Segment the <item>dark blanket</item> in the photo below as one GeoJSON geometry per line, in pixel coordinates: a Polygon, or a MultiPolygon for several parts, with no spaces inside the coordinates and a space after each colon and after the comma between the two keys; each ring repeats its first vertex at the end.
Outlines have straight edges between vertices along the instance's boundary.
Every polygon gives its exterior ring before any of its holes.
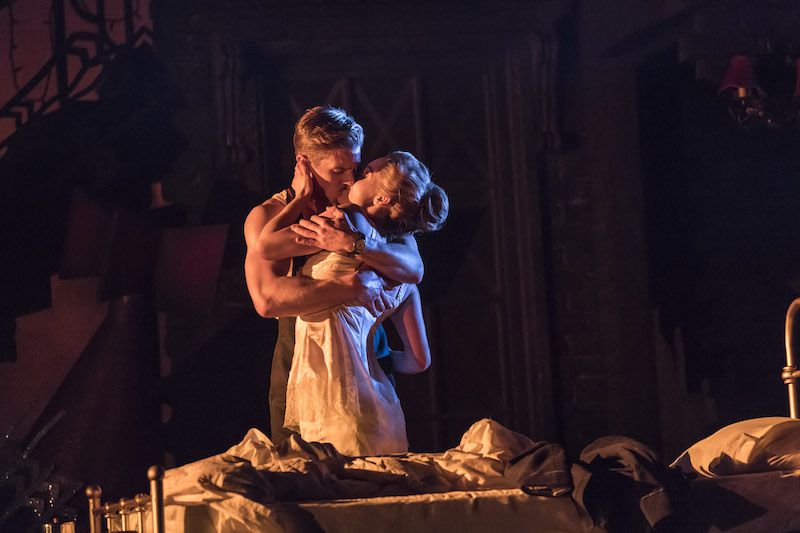
{"type": "Polygon", "coordinates": [[[505,477],[530,494],[559,496],[571,494],[584,513],[584,520],[580,527],[585,531],[635,532],[640,531],[678,531],[681,526],[678,520],[685,516],[684,512],[688,485],[681,472],[665,467],[653,450],[641,443],[627,437],[611,436],[598,439],[583,450],[578,461],[570,465],[562,448],[553,443],[537,442],[530,448],[510,461],[506,467],[505,477]]]}
{"type": "Polygon", "coordinates": [[[658,531],[680,531],[685,513],[688,491],[688,482],[680,471],[665,466],[654,451],[640,442],[621,436],[609,436],[598,439],[583,450],[578,461],[571,468],[573,484],[573,498],[590,516],[594,526],[613,532],[658,531]]]}

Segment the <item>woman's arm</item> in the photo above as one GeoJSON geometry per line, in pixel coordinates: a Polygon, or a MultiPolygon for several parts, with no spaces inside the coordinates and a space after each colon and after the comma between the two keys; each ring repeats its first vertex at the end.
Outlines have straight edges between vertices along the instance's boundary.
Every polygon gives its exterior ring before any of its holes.
{"type": "Polygon", "coordinates": [[[255,252],[261,255],[265,260],[278,261],[298,256],[309,255],[320,250],[316,247],[303,245],[296,242],[294,233],[287,228],[299,219],[313,204],[314,182],[307,160],[298,156],[295,168],[291,188],[294,194],[291,200],[279,210],[274,207],[281,205],[277,201],[271,200],[262,205],[269,209],[265,217],[267,221],[260,231],[255,244],[255,252]],[[269,206],[271,201],[276,206],[269,206]]]}
{"type": "Polygon", "coordinates": [[[296,234],[289,228],[301,215],[305,206],[303,201],[296,197],[272,217],[262,229],[258,235],[255,246],[257,253],[267,260],[278,261],[294,257],[308,255],[318,252],[319,248],[298,243],[295,238],[296,234]]]}
{"type": "Polygon", "coordinates": [[[421,300],[417,286],[413,285],[410,293],[390,317],[404,345],[404,351],[391,350],[393,369],[398,372],[408,374],[414,374],[422,372],[430,366],[431,360],[430,351],[422,311],[421,300]]]}
{"type": "MultiPolygon", "coordinates": [[[[410,235],[406,235],[389,242],[365,236],[365,249],[357,257],[367,266],[390,280],[401,283],[417,284],[423,279],[424,267],[415,238],[410,235]]],[[[355,230],[365,235],[370,235],[371,224],[365,214],[356,205],[341,215],[350,219],[345,218],[345,227],[354,230],[352,235],[345,235],[344,241],[349,251],[353,246],[356,239],[355,230]]],[[[331,208],[335,217],[337,211],[342,212],[337,208],[331,208]]]]}
{"type": "Polygon", "coordinates": [[[358,256],[364,263],[388,278],[398,282],[415,284],[421,282],[424,272],[424,266],[414,236],[408,235],[389,242],[383,242],[375,239],[365,238],[365,250],[358,256]]]}

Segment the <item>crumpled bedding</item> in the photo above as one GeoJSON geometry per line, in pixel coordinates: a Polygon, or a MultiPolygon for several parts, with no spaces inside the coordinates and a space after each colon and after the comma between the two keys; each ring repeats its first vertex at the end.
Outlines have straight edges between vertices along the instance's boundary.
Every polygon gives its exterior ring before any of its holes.
{"type": "Polygon", "coordinates": [[[257,429],[250,429],[242,441],[224,453],[167,471],[164,481],[167,526],[172,521],[180,521],[186,508],[194,506],[209,506],[216,531],[238,531],[284,529],[287,517],[281,515],[281,506],[268,504],[283,502],[388,496],[455,491],[520,487],[520,481],[533,483],[537,490],[549,490],[552,495],[565,494],[569,489],[562,486],[541,486],[537,481],[537,471],[542,479],[564,479],[561,475],[566,467],[562,456],[551,458],[540,455],[531,467],[533,475],[520,475],[519,464],[512,464],[512,459],[530,454],[530,450],[547,451],[547,447],[486,418],[472,425],[463,436],[459,445],[442,453],[414,453],[368,457],[351,457],[340,454],[330,444],[306,442],[294,435],[279,448],[257,429]]]}

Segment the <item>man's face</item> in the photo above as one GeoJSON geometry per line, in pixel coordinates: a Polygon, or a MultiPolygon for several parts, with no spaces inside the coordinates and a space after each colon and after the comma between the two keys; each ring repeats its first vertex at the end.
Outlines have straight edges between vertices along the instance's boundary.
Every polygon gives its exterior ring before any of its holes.
{"type": "Polygon", "coordinates": [[[347,192],[355,180],[355,171],[360,162],[361,150],[353,151],[341,149],[326,151],[319,159],[312,159],[312,173],[328,199],[332,203],[337,203],[343,198],[347,198],[347,192]]]}

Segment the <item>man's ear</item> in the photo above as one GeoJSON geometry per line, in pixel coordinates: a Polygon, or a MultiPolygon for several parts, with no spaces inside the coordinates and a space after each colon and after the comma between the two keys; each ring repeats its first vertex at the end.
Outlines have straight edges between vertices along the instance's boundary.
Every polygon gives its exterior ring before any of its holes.
{"type": "Polygon", "coordinates": [[[390,198],[388,196],[379,194],[373,199],[373,204],[379,206],[388,206],[390,202],[390,198]]]}

